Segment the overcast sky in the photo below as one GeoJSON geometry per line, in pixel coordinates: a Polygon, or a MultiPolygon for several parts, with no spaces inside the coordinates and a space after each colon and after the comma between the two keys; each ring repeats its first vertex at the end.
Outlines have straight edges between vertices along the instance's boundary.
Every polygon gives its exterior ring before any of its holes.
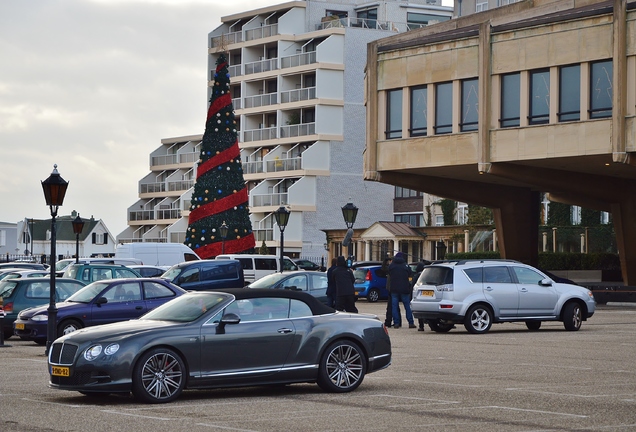
{"type": "Polygon", "coordinates": [[[59,215],[69,215],[74,209],[84,217],[101,218],[115,237],[127,227],[127,208],[138,200],[138,181],[149,173],[149,153],[158,147],[162,138],[204,133],[207,105],[206,94],[207,34],[219,25],[222,16],[283,2],[272,0],[0,0],[0,222],[17,222],[25,218],[50,218],[40,182],[48,177],[56,164],[62,177],[71,183],[59,215]]]}

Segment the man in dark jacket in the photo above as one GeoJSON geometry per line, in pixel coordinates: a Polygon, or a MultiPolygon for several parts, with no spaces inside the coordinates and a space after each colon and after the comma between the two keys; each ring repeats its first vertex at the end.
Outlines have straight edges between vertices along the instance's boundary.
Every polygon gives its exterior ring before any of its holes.
{"type": "Polygon", "coordinates": [[[399,309],[399,301],[403,304],[405,311],[406,318],[409,324],[409,328],[416,328],[410,306],[411,294],[411,283],[410,279],[412,275],[412,271],[404,259],[402,253],[398,251],[389,267],[390,286],[391,290],[394,328],[401,328],[401,315],[399,309]]]}
{"type": "Polygon", "coordinates": [[[327,287],[326,294],[328,301],[328,306],[335,308],[336,298],[336,289],[335,282],[333,279],[333,272],[337,266],[337,258],[332,258],[331,265],[327,271],[327,283],[328,281],[327,287]]]}
{"type": "Polygon", "coordinates": [[[358,313],[358,311],[355,305],[355,291],[354,287],[355,279],[353,272],[348,267],[344,256],[338,256],[336,268],[333,270],[332,275],[336,288],[336,310],[358,313]]]}

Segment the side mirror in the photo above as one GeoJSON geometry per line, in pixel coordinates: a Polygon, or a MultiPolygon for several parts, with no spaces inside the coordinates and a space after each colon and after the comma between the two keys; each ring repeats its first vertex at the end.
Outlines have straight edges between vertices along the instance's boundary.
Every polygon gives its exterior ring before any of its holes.
{"type": "Polygon", "coordinates": [[[552,281],[549,279],[548,278],[541,280],[539,283],[540,286],[552,286],[552,281]]]}
{"type": "Polygon", "coordinates": [[[108,302],[107,298],[103,297],[101,297],[96,300],[95,304],[99,306],[99,305],[108,303],[108,302]]]}
{"type": "Polygon", "coordinates": [[[233,313],[228,313],[224,315],[223,315],[216,330],[217,335],[218,334],[224,334],[225,332],[225,326],[228,324],[237,324],[239,323],[241,319],[240,318],[237,314],[233,313]]]}

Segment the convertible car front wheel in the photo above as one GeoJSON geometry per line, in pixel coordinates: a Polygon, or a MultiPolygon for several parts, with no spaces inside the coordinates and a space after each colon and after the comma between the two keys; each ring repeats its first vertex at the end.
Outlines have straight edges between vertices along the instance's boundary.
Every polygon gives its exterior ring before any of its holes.
{"type": "Polygon", "coordinates": [[[185,364],[179,355],[175,352],[167,348],[157,348],[147,352],[142,356],[134,367],[132,379],[132,388],[134,396],[143,402],[152,403],[164,403],[172,401],[180,395],[184,388],[186,380],[186,373],[185,364]]]}
{"type": "Polygon", "coordinates": [[[325,391],[339,393],[348,392],[354,390],[362,383],[366,370],[366,358],[362,349],[354,342],[342,340],[332,343],[325,351],[320,362],[319,373],[317,384],[325,391]]]}

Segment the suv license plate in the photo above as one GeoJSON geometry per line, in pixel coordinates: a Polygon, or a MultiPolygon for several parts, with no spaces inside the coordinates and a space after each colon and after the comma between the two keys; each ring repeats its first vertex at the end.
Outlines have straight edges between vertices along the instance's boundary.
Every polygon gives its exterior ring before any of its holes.
{"type": "Polygon", "coordinates": [[[52,366],[51,369],[51,375],[56,376],[70,377],[70,371],[68,367],[60,367],[52,366]]]}
{"type": "Polygon", "coordinates": [[[424,297],[433,297],[434,295],[434,294],[433,290],[422,290],[421,292],[420,290],[420,295],[424,297]]]}

